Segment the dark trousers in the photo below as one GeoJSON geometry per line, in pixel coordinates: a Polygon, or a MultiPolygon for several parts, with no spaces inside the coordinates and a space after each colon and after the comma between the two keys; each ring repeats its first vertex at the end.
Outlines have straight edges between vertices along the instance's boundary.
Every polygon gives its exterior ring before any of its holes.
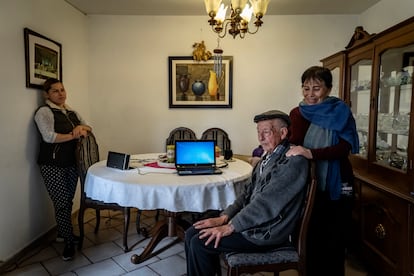
{"type": "Polygon", "coordinates": [[[46,165],[41,165],[40,169],[46,188],[53,203],[55,213],[55,217],[57,225],[58,235],[64,238],[67,243],[73,242],[72,210],[73,200],[75,194],[78,177],[77,171],[75,167],[70,167],[64,168],[46,165]]]}
{"type": "Polygon", "coordinates": [[[206,239],[199,239],[199,230],[196,230],[193,226],[187,229],[185,236],[185,249],[187,265],[187,276],[206,276],[221,275],[220,258],[220,253],[235,252],[256,252],[269,249],[271,247],[258,246],[247,240],[239,233],[234,233],[221,239],[218,247],[214,249],[214,241],[207,245],[205,245],[206,239]]]}
{"type": "Polygon", "coordinates": [[[352,206],[353,202],[352,197],[344,197],[339,200],[330,200],[326,193],[318,192],[316,196],[313,212],[311,217],[307,241],[307,276],[314,276],[328,275],[337,276],[345,276],[345,256],[347,244],[351,233],[352,213],[352,206]]]}

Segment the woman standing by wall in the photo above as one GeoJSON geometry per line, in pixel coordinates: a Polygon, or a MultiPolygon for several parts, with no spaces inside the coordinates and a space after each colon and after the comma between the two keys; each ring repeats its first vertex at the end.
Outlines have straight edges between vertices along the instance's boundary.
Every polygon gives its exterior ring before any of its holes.
{"type": "Polygon", "coordinates": [[[34,119],[42,138],[39,151],[38,162],[40,169],[46,188],[53,203],[58,232],[58,237],[63,238],[65,242],[62,258],[66,261],[72,259],[75,253],[74,243],[78,240],[73,234],[73,228],[71,219],[73,200],[76,189],[78,177],[75,161],[75,157],[76,141],[82,136],[86,136],[91,129],[75,111],[66,104],[66,91],[61,81],[52,78],[45,81],[43,94],[45,98],[45,105],[39,107],[35,113],[34,119]]]}
{"type": "Polygon", "coordinates": [[[291,123],[290,134],[290,142],[296,145],[287,152],[287,156],[302,155],[309,159],[315,160],[316,164],[318,187],[314,208],[310,224],[308,237],[307,270],[308,275],[331,275],[340,276],[345,274],[345,253],[351,224],[353,175],[352,167],[347,155],[359,152],[359,145],[355,122],[350,109],[344,102],[337,98],[329,96],[332,88],[332,75],[329,69],[317,66],[306,69],[301,78],[302,84],[303,101],[290,112],[291,123]]]}

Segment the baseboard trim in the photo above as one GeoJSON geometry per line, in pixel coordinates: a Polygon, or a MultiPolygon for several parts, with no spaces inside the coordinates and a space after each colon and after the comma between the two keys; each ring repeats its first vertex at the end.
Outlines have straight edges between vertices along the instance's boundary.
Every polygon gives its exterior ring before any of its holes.
{"type": "Polygon", "coordinates": [[[0,264],[0,274],[11,271],[18,267],[19,263],[21,263],[23,258],[36,249],[44,245],[46,246],[50,244],[51,241],[53,241],[56,235],[56,226],[54,226],[54,227],[24,248],[21,250],[16,254],[6,261],[0,264]]]}
{"type": "MultiPolygon", "coordinates": [[[[4,262],[0,263],[0,275],[13,270],[18,267],[21,262],[26,260],[21,260],[25,257],[31,252],[39,248],[43,245],[46,247],[50,245],[50,243],[55,240],[57,231],[56,226],[54,226],[48,231],[42,235],[9,259],[4,262]]],[[[77,220],[79,209],[72,214],[72,221],[77,220]]]]}

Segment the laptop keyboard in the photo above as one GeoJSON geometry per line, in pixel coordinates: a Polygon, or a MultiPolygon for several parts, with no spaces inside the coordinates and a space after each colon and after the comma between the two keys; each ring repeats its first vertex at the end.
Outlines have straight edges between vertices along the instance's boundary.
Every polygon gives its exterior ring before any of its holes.
{"type": "Polygon", "coordinates": [[[185,170],[187,169],[182,170],[178,170],[178,174],[181,175],[192,175],[209,174],[218,174],[222,173],[220,169],[196,168],[198,169],[185,170]]]}

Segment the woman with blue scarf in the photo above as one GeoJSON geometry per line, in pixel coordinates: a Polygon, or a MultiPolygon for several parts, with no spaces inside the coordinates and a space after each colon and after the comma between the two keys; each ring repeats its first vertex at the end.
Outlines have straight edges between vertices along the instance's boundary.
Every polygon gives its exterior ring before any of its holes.
{"type": "Polygon", "coordinates": [[[350,235],[351,224],[353,189],[353,173],[351,164],[348,158],[350,153],[357,153],[359,149],[359,142],[354,118],[350,109],[341,99],[329,96],[332,88],[332,75],[329,69],[318,66],[312,66],[302,74],[302,85],[303,101],[290,112],[291,125],[290,130],[290,142],[295,145],[287,152],[287,156],[302,155],[309,159],[315,160],[317,167],[318,190],[309,229],[307,253],[307,275],[330,275],[341,276],[345,275],[345,256],[347,240],[350,235]]]}

